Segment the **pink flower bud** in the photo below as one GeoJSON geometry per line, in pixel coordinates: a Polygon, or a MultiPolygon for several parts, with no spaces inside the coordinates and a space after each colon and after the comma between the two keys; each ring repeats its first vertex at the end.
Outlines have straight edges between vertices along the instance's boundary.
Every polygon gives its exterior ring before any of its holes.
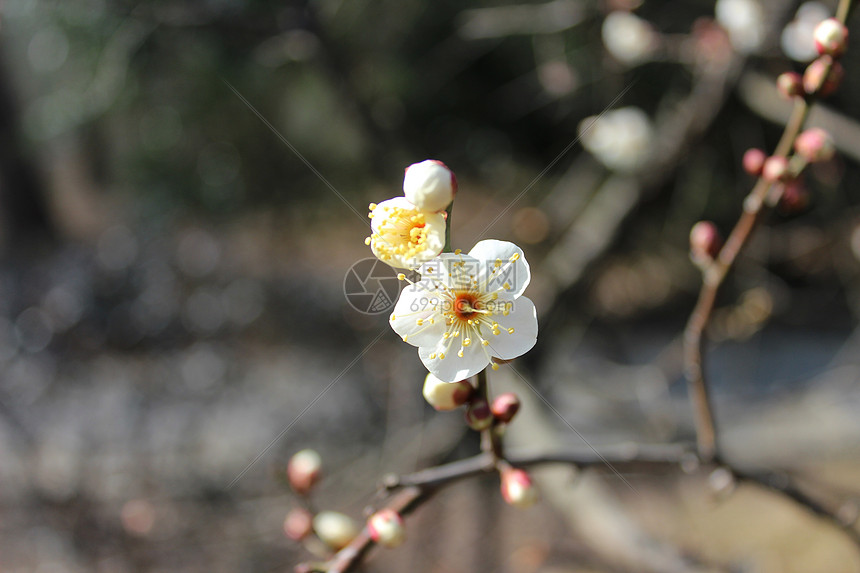
{"type": "Polygon", "coordinates": [[[443,411],[452,410],[467,402],[473,393],[474,389],[468,381],[464,380],[451,383],[444,382],[429,372],[425,379],[422,394],[429,404],[439,411],[443,411]]]}
{"type": "Polygon", "coordinates": [[[425,211],[440,211],[445,209],[453,199],[457,189],[457,180],[452,171],[441,161],[433,160],[427,160],[406,167],[403,186],[405,198],[419,209],[425,211]]]}
{"type": "Polygon", "coordinates": [[[320,540],[334,550],[339,550],[346,546],[358,535],[358,528],[350,517],[338,512],[330,511],[323,511],[316,515],[313,520],[313,528],[320,540]]]}
{"type": "Polygon", "coordinates": [[[465,415],[466,421],[469,427],[477,431],[485,430],[491,426],[493,421],[493,415],[488,403],[482,399],[471,402],[468,407],[465,415]]]}
{"type": "Polygon", "coordinates": [[[849,32],[845,25],[836,18],[828,18],[819,23],[816,27],[813,34],[815,46],[819,54],[831,56],[838,59],[846,50],[849,32]]]}
{"type": "Polygon", "coordinates": [[[285,519],[283,526],[284,532],[288,538],[299,542],[312,532],[313,528],[313,517],[310,512],[302,508],[295,508],[288,513],[285,519]]]}
{"type": "Polygon", "coordinates": [[[288,480],[293,490],[300,495],[305,495],[309,493],[313,487],[319,480],[321,476],[322,461],[320,456],[316,451],[309,449],[305,449],[300,451],[293,455],[288,464],[287,471],[288,480]]]}
{"type": "Polygon", "coordinates": [[[519,409],[521,404],[517,395],[511,392],[507,392],[496,397],[493,401],[491,406],[491,410],[494,417],[501,422],[507,423],[511,421],[519,409]]]}
{"type": "Polygon", "coordinates": [[[789,162],[787,158],[780,156],[773,156],[766,159],[762,171],[762,177],[767,181],[772,183],[780,181],[785,181],[791,178],[790,177],[789,162]]]}
{"type": "Polygon", "coordinates": [[[809,191],[799,179],[786,184],[781,194],[777,208],[783,215],[794,215],[805,211],[809,205],[810,199],[809,191]]]}
{"type": "Polygon", "coordinates": [[[797,137],[794,143],[794,147],[797,153],[809,163],[831,160],[835,153],[835,145],[832,138],[829,133],[822,129],[818,128],[812,128],[804,131],[797,137]]]}
{"type": "Polygon", "coordinates": [[[786,72],[779,75],[776,80],[777,88],[781,96],[786,99],[791,99],[804,94],[802,78],[797,72],[786,72]]]}
{"type": "Polygon", "coordinates": [[[744,169],[749,174],[757,177],[761,174],[763,166],[767,157],[766,153],[762,150],[757,148],[750,148],[744,154],[742,162],[744,169]]]}
{"type": "Polygon", "coordinates": [[[694,259],[703,260],[711,260],[717,256],[722,245],[722,239],[716,226],[711,221],[698,221],[692,228],[690,234],[690,246],[691,254],[694,259]]]}
{"type": "Polygon", "coordinates": [[[391,509],[385,508],[373,514],[367,521],[367,526],[371,539],[380,545],[391,548],[398,546],[405,540],[405,527],[403,519],[398,513],[391,509]]]}
{"type": "Polygon", "coordinates": [[[818,58],[808,65],[803,75],[803,86],[806,93],[811,95],[816,94],[822,97],[826,97],[835,91],[840,84],[844,76],[844,67],[838,62],[833,60],[831,56],[824,55],[818,58]]]}
{"type": "Polygon", "coordinates": [[[538,493],[532,482],[531,478],[527,472],[521,469],[515,468],[507,468],[501,471],[501,490],[502,496],[507,503],[522,508],[526,508],[534,504],[538,498],[538,493]]]}

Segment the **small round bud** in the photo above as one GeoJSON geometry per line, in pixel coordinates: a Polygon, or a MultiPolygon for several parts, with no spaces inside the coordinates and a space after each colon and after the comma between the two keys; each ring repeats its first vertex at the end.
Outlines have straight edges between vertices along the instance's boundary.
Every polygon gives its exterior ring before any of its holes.
{"type": "Polygon", "coordinates": [[[527,508],[534,504],[538,499],[538,493],[532,482],[530,475],[524,470],[516,468],[507,468],[501,471],[501,490],[502,496],[507,503],[521,508],[527,508]]]}
{"type": "Polygon", "coordinates": [[[421,210],[428,211],[437,211],[444,210],[452,201],[457,189],[457,181],[452,171],[441,161],[433,160],[426,160],[422,162],[413,164],[406,168],[403,186],[404,194],[407,200],[421,210]]]}
{"type": "Polygon", "coordinates": [[[313,528],[320,540],[334,550],[340,550],[351,542],[358,534],[358,528],[351,518],[341,513],[332,511],[322,511],[313,518],[313,528]]]}
{"type": "Polygon", "coordinates": [[[491,410],[494,417],[501,422],[507,423],[511,421],[519,409],[521,404],[517,395],[511,392],[507,392],[496,397],[493,401],[491,406],[491,410]]]}
{"type": "Polygon", "coordinates": [[[766,159],[762,171],[762,177],[767,181],[772,183],[780,181],[785,181],[791,178],[790,177],[789,162],[787,158],[780,156],[773,156],[766,159]]]}
{"type": "Polygon", "coordinates": [[[805,211],[809,205],[810,201],[809,191],[799,179],[785,184],[779,199],[777,206],[779,212],[785,215],[794,215],[805,211]]]}
{"type": "Polygon", "coordinates": [[[802,78],[797,72],[786,72],[778,75],[776,82],[777,88],[781,96],[786,99],[791,99],[804,94],[802,78]]]}
{"type": "Polygon", "coordinates": [[[711,260],[717,256],[722,245],[722,239],[716,226],[711,221],[698,221],[692,228],[690,232],[690,251],[694,259],[701,260],[711,260]]]}
{"type": "Polygon", "coordinates": [[[766,154],[763,150],[756,148],[749,148],[744,154],[742,162],[744,170],[751,175],[758,177],[761,174],[763,166],[767,158],[766,154]]]}
{"type": "Polygon", "coordinates": [[[398,513],[391,509],[386,508],[375,513],[367,520],[367,526],[371,539],[377,543],[385,547],[392,548],[400,545],[405,540],[405,527],[403,519],[398,513]]]}
{"type": "Polygon", "coordinates": [[[489,405],[485,400],[475,400],[469,404],[465,414],[466,421],[469,427],[477,431],[481,431],[491,427],[493,420],[493,415],[489,405]]]}
{"type": "Polygon", "coordinates": [[[474,390],[471,384],[465,380],[449,383],[442,381],[431,373],[428,373],[425,380],[422,393],[427,402],[437,410],[442,411],[452,410],[467,402],[474,390]]]}
{"type": "Polygon", "coordinates": [[[807,162],[811,163],[830,160],[834,156],[836,149],[832,138],[828,132],[819,128],[810,128],[799,134],[794,143],[794,147],[798,155],[804,158],[807,162]]]}
{"type": "Polygon", "coordinates": [[[290,485],[295,492],[300,495],[304,495],[308,494],[321,477],[322,462],[321,458],[317,452],[311,449],[306,449],[300,451],[293,455],[288,464],[287,471],[287,475],[290,485]]]}
{"type": "Polygon", "coordinates": [[[816,94],[822,97],[826,97],[835,91],[840,84],[844,76],[844,68],[839,62],[835,61],[829,56],[821,56],[808,65],[803,75],[803,87],[805,92],[810,95],[816,94]]]}
{"type": "Polygon", "coordinates": [[[835,57],[840,57],[846,50],[849,32],[845,25],[836,18],[828,18],[819,23],[815,28],[813,36],[816,49],[819,54],[835,57]]]}
{"type": "Polygon", "coordinates": [[[284,532],[288,538],[298,541],[303,539],[313,531],[313,517],[310,512],[302,508],[295,508],[288,513],[285,519],[283,526],[284,532]]]}

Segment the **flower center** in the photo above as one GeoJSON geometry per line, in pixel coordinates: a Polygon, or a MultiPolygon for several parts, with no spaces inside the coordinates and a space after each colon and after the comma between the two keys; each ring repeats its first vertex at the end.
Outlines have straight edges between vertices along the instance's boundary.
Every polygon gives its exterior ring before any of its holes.
{"type": "Polygon", "coordinates": [[[481,309],[481,304],[476,295],[469,292],[460,292],[455,295],[453,306],[453,312],[460,320],[467,321],[475,316],[481,309]]]}

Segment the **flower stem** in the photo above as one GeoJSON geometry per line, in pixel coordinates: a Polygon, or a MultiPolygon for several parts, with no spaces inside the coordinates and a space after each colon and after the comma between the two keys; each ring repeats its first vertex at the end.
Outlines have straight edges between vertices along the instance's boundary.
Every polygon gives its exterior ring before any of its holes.
{"type": "Polygon", "coordinates": [[[446,221],[445,244],[442,252],[454,252],[451,244],[451,221],[453,205],[453,200],[446,208],[446,221]]]}
{"type": "MultiPolygon", "coordinates": [[[[495,418],[492,425],[481,432],[481,448],[483,452],[491,454],[494,467],[498,467],[500,462],[504,462],[504,452],[501,432],[502,427],[495,418]]],[[[477,374],[477,393],[478,399],[484,400],[489,404],[489,394],[486,368],[477,374]]]]}

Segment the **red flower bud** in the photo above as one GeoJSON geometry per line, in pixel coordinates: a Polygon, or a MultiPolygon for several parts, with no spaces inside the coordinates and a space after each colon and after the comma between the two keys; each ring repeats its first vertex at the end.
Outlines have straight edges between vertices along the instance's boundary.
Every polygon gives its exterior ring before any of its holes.
{"type": "Polygon", "coordinates": [[[844,69],[840,63],[836,61],[830,56],[825,55],[818,58],[811,63],[806,69],[803,75],[803,86],[806,93],[811,95],[816,94],[822,97],[826,97],[835,91],[840,84],[844,76],[844,69]]]}
{"type": "Polygon", "coordinates": [[[295,508],[288,513],[283,524],[284,533],[291,539],[298,541],[303,539],[313,531],[313,517],[310,512],[302,508],[295,508]]]}
{"type": "Polygon", "coordinates": [[[815,46],[819,54],[831,56],[838,59],[846,50],[849,32],[845,25],[836,18],[828,18],[819,23],[816,27],[813,35],[815,46]]]}
{"type": "Polygon", "coordinates": [[[493,421],[493,415],[488,403],[483,399],[473,401],[468,407],[465,415],[466,421],[469,427],[477,431],[485,430],[491,426],[493,421]]]}
{"type": "Polygon", "coordinates": [[[767,156],[763,150],[756,148],[750,148],[745,153],[742,160],[743,166],[746,172],[756,177],[760,175],[767,156]]]}
{"type": "Polygon", "coordinates": [[[798,155],[804,158],[808,163],[831,160],[835,153],[835,145],[832,138],[829,133],[822,129],[818,128],[812,128],[804,131],[797,137],[794,143],[794,147],[798,155]]]}
{"type": "Polygon", "coordinates": [[[287,472],[288,481],[295,492],[300,495],[305,495],[309,493],[313,487],[319,480],[321,476],[322,461],[319,455],[316,451],[309,449],[305,449],[294,454],[288,463],[287,472]]]}
{"type": "Polygon", "coordinates": [[[722,245],[722,239],[714,223],[707,221],[698,221],[692,228],[690,234],[690,248],[692,257],[697,260],[703,260],[708,261],[717,256],[722,245]]]}
{"type": "Polygon", "coordinates": [[[781,96],[786,99],[791,99],[795,97],[803,95],[804,92],[803,88],[802,77],[796,72],[786,72],[779,75],[776,80],[777,88],[781,96]]]}
{"type": "Polygon", "coordinates": [[[398,513],[391,509],[385,508],[373,514],[367,521],[367,526],[370,537],[377,543],[383,546],[391,548],[398,546],[405,540],[405,527],[403,519],[398,513]]]}
{"type": "Polygon", "coordinates": [[[497,396],[493,401],[491,408],[492,413],[497,420],[506,423],[511,421],[520,408],[520,400],[516,394],[509,392],[497,396]]]}
{"type": "Polygon", "coordinates": [[[794,215],[802,212],[806,210],[810,201],[809,191],[801,181],[796,180],[786,184],[780,197],[777,208],[783,215],[794,215]]]}
{"type": "Polygon", "coordinates": [[[532,482],[530,475],[524,470],[516,468],[507,468],[501,471],[501,495],[508,504],[523,508],[526,508],[534,504],[538,498],[538,493],[532,482]]]}
{"type": "Polygon", "coordinates": [[[787,158],[780,156],[773,156],[766,159],[762,171],[762,177],[767,181],[772,183],[780,181],[785,181],[791,178],[791,174],[789,168],[789,162],[787,158]]]}

